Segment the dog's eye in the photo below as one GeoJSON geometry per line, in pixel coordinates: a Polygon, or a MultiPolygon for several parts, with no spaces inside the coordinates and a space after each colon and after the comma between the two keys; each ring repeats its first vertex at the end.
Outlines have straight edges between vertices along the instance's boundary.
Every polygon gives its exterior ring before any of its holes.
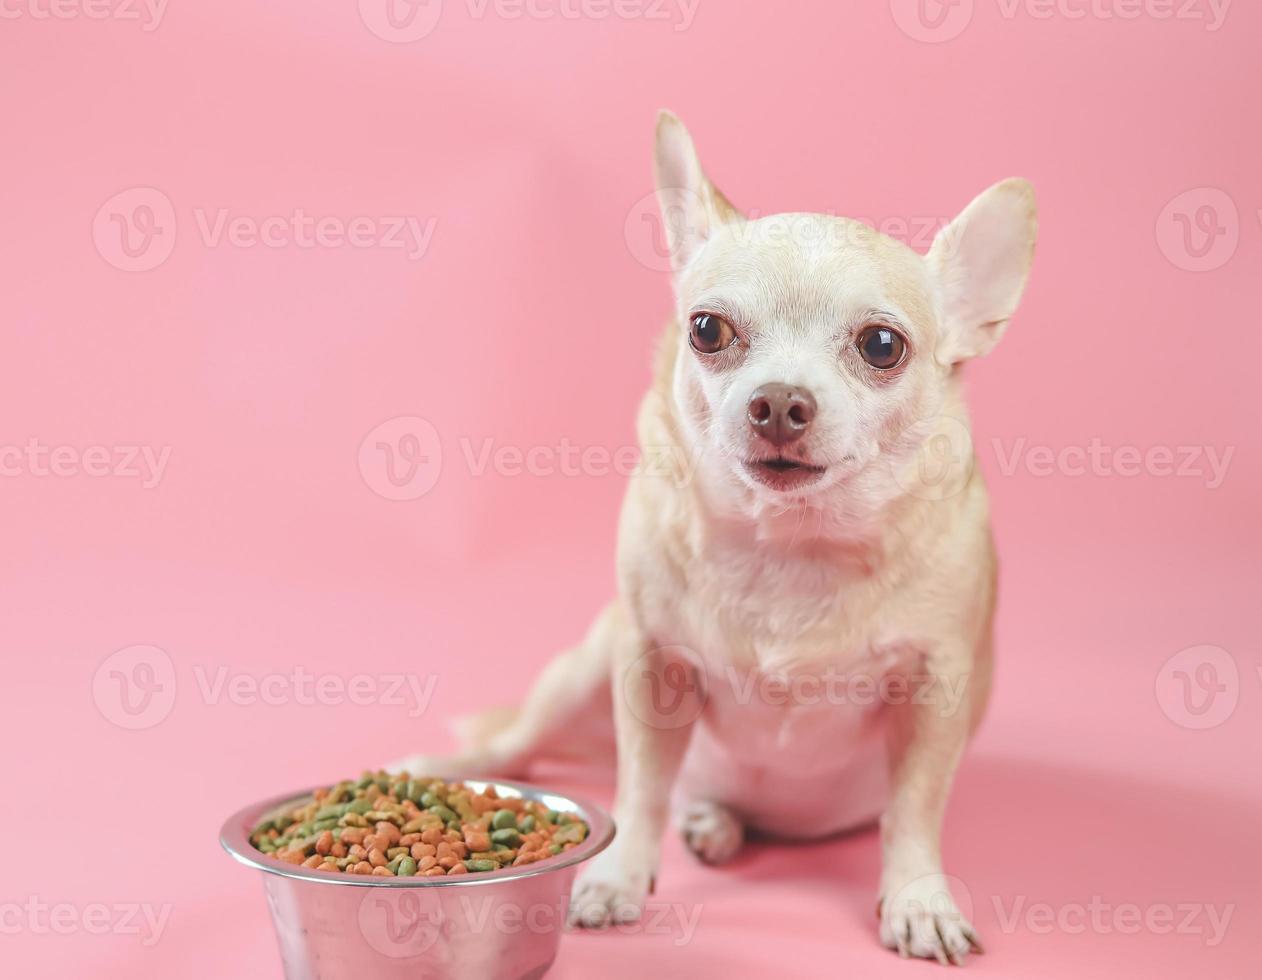
{"type": "Polygon", "coordinates": [[[870,326],[861,332],[858,338],[857,345],[861,355],[867,363],[876,368],[886,370],[896,367],[903,359],[906,349],[906,343],[903,337],[895,331],[885,326],[870,326]]]}
{"type": "Polygon", "coordinates": [[[702,313],[693,316],[691,321],[690,340],[692,347],[700,353],[707,354],[716,353],[730,346],[736,339],[735,329],[726,320],[714,314],[702,313]]]}

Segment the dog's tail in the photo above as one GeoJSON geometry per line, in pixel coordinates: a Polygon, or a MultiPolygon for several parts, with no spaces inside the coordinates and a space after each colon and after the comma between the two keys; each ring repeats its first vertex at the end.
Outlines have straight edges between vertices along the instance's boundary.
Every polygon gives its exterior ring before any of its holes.
{"type": "Polygon", "coordinates": [[[515,706],[501,706],[486,709],[475,713],[454,718],[449,726],[464,751],[474,751],[485,748],[493,738],[509,728],[517,719],[520,709],[515,706]]]}
{"type": "Polygon", "coordinates": [[[631,635],[631,627],[621,603],[614,601],[600,614],[581,643],[557,656],[545,668],[519,707],[496,707],[456,719],[451,723],[461,745],[457,754],[444,760],[414,755],[387,768],[415,773],[512,777],[526,777],[538,763],[556,762],[594,764],[612,762],[614,755],[611,685],[611,665],[617,645],[631,635]]]}

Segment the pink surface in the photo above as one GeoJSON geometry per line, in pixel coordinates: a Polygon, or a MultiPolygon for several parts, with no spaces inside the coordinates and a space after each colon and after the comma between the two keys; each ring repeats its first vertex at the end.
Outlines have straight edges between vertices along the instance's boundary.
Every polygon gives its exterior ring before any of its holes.
{"type": "MultiPolygon", "coordinates": [[[[1262,256],[1256,5],[1144,2],[785,3],[432,3],[393,29],[376,0],[140,4],[9,0],[0,5],[0,269],[0,479],[5,658],[0,697],[8,842],[0,884],[0,958],[14,977],[279,976],[260,885],[217,850],[219,820],[239,804],[446,741],[444,719],[467,708],[514,698],[553,650],[575,639],[612,588],[612,543],[634,410],[669,294],[648,202],[653,111],[669,104],[690,124],[716,181],[753,212],[808,208],[860,216],[925,247],[930,229],[995,179],[1019,173],[1036,183],[1044,220],[1028,299],[997,353],[971,372],[978,452],[991,482],[1004,572],[994,708],[961,773],[946,828],[946,855],[990,951],[966,969],[998,977],[1247,977],[1262,957],[1259,611],[1258,269],[1262,256]],[[124,705],[114,670],[162,689],[124,705]],[[420,695],[392,696],[392,674],[415,678],[420,695]],[[52,924],[29,900],[63,907],[52,924]],[[389,474],[380,442],[403,454],[389,474]]],[[[553,976],[914,976],[938,967],[900,961],[875,944],[876,841],[868,834],[814,847],[758,846],[729,870],[700,869],[670,840],[657,898],[684,911],[660,932],[568,937],[553,976]]]]}

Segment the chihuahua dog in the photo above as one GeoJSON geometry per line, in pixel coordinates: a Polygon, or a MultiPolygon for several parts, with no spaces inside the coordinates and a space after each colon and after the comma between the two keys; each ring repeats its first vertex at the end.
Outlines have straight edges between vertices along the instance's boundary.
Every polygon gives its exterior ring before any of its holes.
{"type": "Polygon", "coordinates": [[[1037,213],[1031,185],[1013,178],[987,189],[938,235],[926,256],[855,221],[809,213],[745,218],[707,178],[681,121],[663,112],[656,131],[656,179],[673,266],[676,304],[639,417],[638,436],[647,457],[677,461],[670,474],[644,468],[630,480],[618,534],[618,594],[579,645],[551,662],[519,709],[492,711],[465,726],[466,746],[455,759],[405,759],[396,769],[520,776],[530,761],[585,742],[584,725],[613,723],[617,754],[616,839],[576,880],[571,914],[592,927],[638,916],[656,881],[661,839],[673,811],[688,847],[705,862],[722,863],[737,854],[747,831],[812,839],[879,822],[882,859],[878,908],[880,941],[898,953],[958,964],[981,945],[951,895],[940,856],[940,829],[953,775],[989,696],[996,573],[985,488],[975,467],[962,391],[961,365],[993,348],[1016,309],[1032,261],[1037,213]]]}

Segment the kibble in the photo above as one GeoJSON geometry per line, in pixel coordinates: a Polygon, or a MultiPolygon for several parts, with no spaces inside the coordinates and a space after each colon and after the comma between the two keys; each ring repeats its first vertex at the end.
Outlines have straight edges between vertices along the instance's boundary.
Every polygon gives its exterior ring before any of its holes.
{"type": "Polygon", "coordinates": [[[531,864],[557,856],[585,841],[590,829],[581,819],[528,800],[500,797],[492,785],[480,793],[462,784],[368,770],[357,780],[347,780],[315,792],[310,799],[267,815],[253,830],[249,840],[258,850],[282,861],[326,873],[398,877],[431,877],[492,872],[505,867],[531,864]]]}

